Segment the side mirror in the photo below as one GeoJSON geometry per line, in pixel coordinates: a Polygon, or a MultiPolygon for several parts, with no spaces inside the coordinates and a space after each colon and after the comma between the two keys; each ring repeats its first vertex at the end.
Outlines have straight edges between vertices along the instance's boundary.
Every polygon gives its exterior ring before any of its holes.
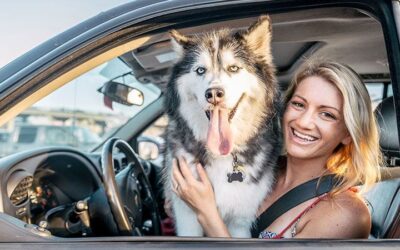
{"type": "Polygon", "coordinates": [[[102,87],[97,90],[112,101],[129,106],[135,105],[139,106],[143,105],[144,101],[144,96],[142,92],[138,89],[127,85],[122,83],[117,82],[113,80],[109,80],[111,81],[106,82],[102,87]]]}
{"type": "Polygon", "coordinates": [[[137,140],[138,146],[138,153],[141,158],[145,160],[155,160],[159,158],[163,151],[165,146],[164,139],[160,137],[146,136],[139,136],[137,140]]]}

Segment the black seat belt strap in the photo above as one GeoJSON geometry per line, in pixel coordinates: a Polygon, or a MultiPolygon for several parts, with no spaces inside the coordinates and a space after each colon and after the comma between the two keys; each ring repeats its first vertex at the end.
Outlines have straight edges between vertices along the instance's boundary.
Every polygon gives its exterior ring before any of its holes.
{"type": "Polygon", "coordinates": [[[257,238],[260,232],[261,232],[274,222],[276,219],[286,212],[300,204],[306,201],[319,196],[330,191],[333,187],[336,181],[335,180],[334,175],[325,175],[327,176],[319,177],[299,185],[292,189],[281,197],[275,202],[265,211],[259,216],[252,228],[252,237],[257,238]]]}

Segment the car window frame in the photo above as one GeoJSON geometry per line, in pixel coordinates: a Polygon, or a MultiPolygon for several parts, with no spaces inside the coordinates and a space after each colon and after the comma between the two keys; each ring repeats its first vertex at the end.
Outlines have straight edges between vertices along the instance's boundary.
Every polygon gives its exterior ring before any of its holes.
{"type": "MultiPolygon", "coordinates": [[[[48,70],[40,71],[44,66],[38,68],[32,72],[35,76],[26,81],[20,81],[27,85],[28,90],[26,94],[22,93],[24,89],[19,88],[12,90],[2,91],[0,95],[0,105],[5,104],[0,110],[0,119],[3,119],[2,115],[16,102],[33,93],[38,88],[45,86],[55,80],[48,77],[53,73],[59,77],[67,72],[76,66],[76,62],[67,63],[68,56],[75,55],[85,57],[90,59],[114,45],[117,45],[110,40],[117,38],[116,34],[108,33],[100,42],[98,47],[89,48],[82,46],[73,51],[70,51],[56,58],[52,70],[48,70]],[[12,93],[16,98],[14,102],[3,96],[12,93]],[[59,67],[67,65],[66,69],[63,70],[59,67]],[[44,78],[43,82],[39,84],[39,80],[44,78]],[[106,44],[107,46],[100,48],[100,46],[106,44]]],[[[395,62],[400,62],[400,58],[399,37],[389,34],[394,31],[397,35],[396,26],[393,24],[394,18],[390,8],[380,2],[377,4],[371,3],[374,1],[343,1],[342,5],[347,6],[351,6],[369,11],[373,15],[381,22],[385,39],[392,82],[398,83],[393,85],[393,91],[395,98],[396,106],[399,107],[400,103],[400,64],[395,62]],[[376,10],[372,6],[377,8],[376,10]]],[[[146,22],[141,20],[145,27],[145,31],[131,30],[127,27],[124,31],[116,29],[115,32],[121,31],[127,37],[121,40],[122,44],[126,43],[146,34],[146,32],[153,32],[160,30],[181,27],[172,22],[172,24],[161,27],[153,26],[146,26],[146,22]]],[[[225,240],[209,238],[202,240],[191,238],[184,239],[164,237],[152,239],[160,242],[171,240],[175,241],[188,242],[186,247],[196,247],[192,244],[199,242],[225,242],[225,240]]],[[[148,238],[144,239],[139,237],[135,239],[129,238],[122,238],[116,237],[118,240],[114,238],[102,239],[106,241],[133,242],[152,242],[148,238]]],[[[157,19],[161,16],[163,21],[174,20],[180,20],[184,14],[175,12],[175,16],[174,13],[155,15],[157,19]]],[[[325,6],[324,4],[307,4],[307,1],[299,1],[299,3],[293,3],[292,7],[285,6],[292,10],[296,8],[315,7],[325,6]]],[[[253,239],[245,240],[239,240],[231,239],[230,242],[245,242],[254,247],[255,245],[260,246],[262,240],[253,239]]],[[[316,242],[312,240],[304,241],[293,241],[293,243],[286,243],[278,246],[304,246],[304,243],[316,242]]],[[[208,8],[215,8],[220,5],[207,5],[203,3],[198,5],[196,11],[203,11],[208,8]]],[[[348,246],[354,241],[342,241],[338,240],[339,245],[348,246]]],[[[387,245],[400,242],[397,240],[385,240],[387,245]]],[[[318,244],[333,242],[326,240],[317,240],[318,244]]],[[[278,8],[283,8],[281,4],[276,4],[274,11],[281,10],[278,8]]],[[[398,124],[400,124],[400,117],[399,110],[396,110],[398,124]]],[[[257,15],[261,10],[254,10],[251,15],[257,15]]],[[[326,6],[337,6],[329,2],[325,2],[326,6]]],[[[136,24],[140,26],[140,17],[137,17],[136,24]]],[[[176,8],[176,12],[185,8],[184,7],[176,8]]],[[[191,9],[186,7],[186,15],[191,9]]],[[[366,243],[362,241],[357,241],[361,245],[366,243]]],[[[272,246],[276,244],[271,242],[267,246],[272,246]]],[[[259,5],[254,4],[255,8],[259,8],[259,5]]],[[[72,240],[65,240],[68,242],[75,242],[72,240]]],[[[86,241],[75,240],[75,241],[80,242],[86,241]]],[[[290,1],[284,1],[283,2],[290,3],[290,1]]],[[[244,3],[245,1],[236,1],[244,3]]]]}

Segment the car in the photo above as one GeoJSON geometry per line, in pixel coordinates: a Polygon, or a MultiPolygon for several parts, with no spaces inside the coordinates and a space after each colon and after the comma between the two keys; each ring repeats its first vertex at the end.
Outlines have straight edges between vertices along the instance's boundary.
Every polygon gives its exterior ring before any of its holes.
{"type": "Polygon", "coordinates": [[[33,124],[20,124],[15,126],[12,132],[8,136],[7,141],[2,141],[7,144],[1,146],[8,150],[3,153],[5,155],[43,146],[56,146],[61,145],[65,146],[78,147],[84,150],[89,150],[100,143],[101,141],[100,137],[92,132],[87,128],[83,128],[75,126],[44,125],[33,124]]]}
{"type": "MultiPolygon", "coordinates": [[[[219,248],[252,249],[268,247],[301,248],[340,248],[400,248],[400,179],[393,179],[380,183],[366,195],[372,215],[373,223],[370,240],[308,239],[277,240],[174,237],[163,206],[162,186],[160,182],[162,170],[163,134],[168,123],[165,113],[164,99],[171,67],[176,56],[172,50],[168,31],[175,29],[186,35],[194,35],[218,28],[243,29],[263,14],[269,14],[273,24],[272,50],[279,84],[284,91],[294,73],[308,57],[328,58],[348,64],[359,73],[371,95],[382,129],[381,145],[389,166],[398,165],[400,156],[399,140],[400,108],[400,2],[387,0],[300,0],[247,0],[227,1],[219,0],[177,1],[139,0],[111,9],[83,22],[42,44],[0,69],[0,128],[10,132],[20,124],[49,126],[82,127],[102,139],[92,147],[35,144],[20,152],[8,151],[0,160],[0,241],[5,248],[20,248],[28,246],[33,249],[46,247],[85,248],[158,249],[167,248],[188,249],[219,248]],[[141,147],[142,154],[136,154],[141,147]]],[[[16,143],[8,141],[9,148],[16,143]]]]}
{"type": "Polygon", "coordinates": [[[0,142],[7,142],[10,136],[10,133],[6,131],[0,130],[0,142]]]}

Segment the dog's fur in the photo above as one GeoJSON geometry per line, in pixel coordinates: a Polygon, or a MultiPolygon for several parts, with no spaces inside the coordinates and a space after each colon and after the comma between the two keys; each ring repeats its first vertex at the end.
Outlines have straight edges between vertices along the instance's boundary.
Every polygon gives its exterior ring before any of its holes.
{"type": "Polygon", "coordinates": [[[171,30],[172,42],[179,58],[172,70],[171,78],[166,90],[166,104],[169,121],[166,135],[165,174],[164,186],[166,199],[171,200],[175,217],[178,236],[203,236],[203,232],[194,212],[172,192],[172,157],[181,156],[185,157],[194,176],[198,177],[195,164],[199,162],[203,165],[213,186],[217,205],[221,216],[233,237],[250,237],[250,228],[256,216],[257,209],[273,185],[276,169],[276,161],[281,149],[280,135],[278,123],[280,100],[271,53],[271,24],[268,16],[261,16],[256,23],[244,31],[232,31],[225,29],[191,37],[186,36],[171,30]],[[221,119],[223,109],[232,110],[237,105],[237,109],[233,116],[229,118],[229,127],[231,131],[231,140],[225,139],[225,134],[218,141],[222,143],[214,147],[209,137],[212,122],[208,119],[205,111],[210,110],[218,120],[216,133],[221,133],[221,119]],[[233,171],[233,155],[236,155],[239,162],[244,168],[245,178],[243,182],[228,182],[227,175],[233,171]],[[206,89],[217,87],[224,90],[225,95],[222,103],[216,105],[208,103],[205,96],[206,89]],[[200,67],[204,68],[199,73],[195,71],[200,67]],[[227,68],[234,65],[240,69],[234,68],[227,68]],[[243,99],[239,101],[243,93],[243,99]],[[225,144],[220,141],[225,140],[225,144]]]}

